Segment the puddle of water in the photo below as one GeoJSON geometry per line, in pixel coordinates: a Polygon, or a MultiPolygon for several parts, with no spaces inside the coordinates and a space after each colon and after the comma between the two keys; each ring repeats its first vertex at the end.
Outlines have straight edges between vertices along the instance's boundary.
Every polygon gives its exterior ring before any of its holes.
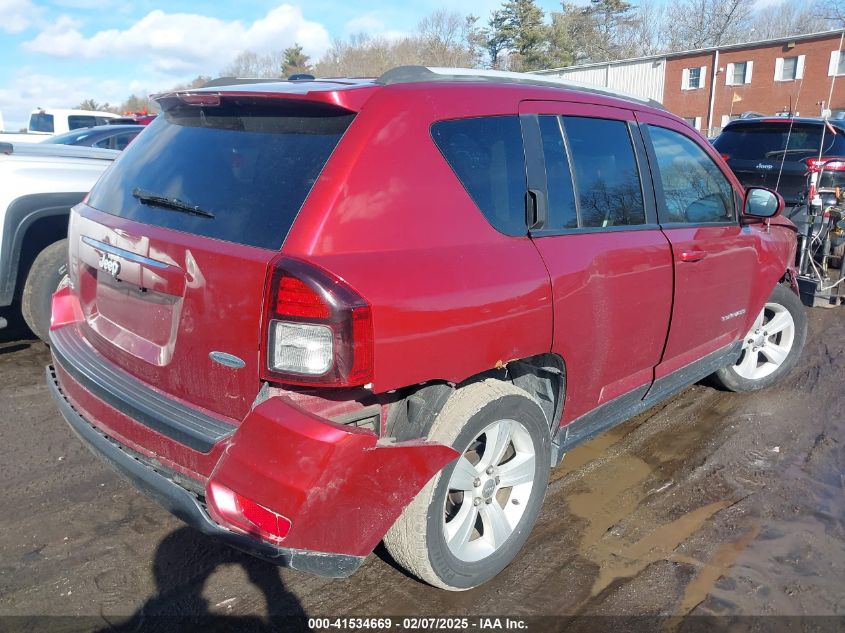
{"type": "MultiPolygon", "coordinates": [[[[657,515],[647,502],[651,498],[658,498],[671,487],[679,469],[689,470],[697,452],[724,419],[724,410],[728,404],[716,407],[712,419],[692,421],[680,433],[677,427],[655,433],[636,450],[640,455],[625,451],[609,460],[598,461],[594,469],[578,483],[589,486],[565,497],[570,513],[586,522],[578,549],[579,554],[598,567],[598,574],[592,585],[590,597],[598,596],[618,579],[634,577],[652,564],[661,560],[676,561],[674,550],[692,536],[715,514],[736,502],[735,498],[720,499],[696,508],[668,522],[657,515]]],[[[629,423],[610,431],[571,451],[552,479],[557,480],[601,458],[632,429],[629,423]]],[[[687,600],[698,599],[699,591],[707,591],[734,559],[722,552],[714,561],[703,567],[708,571],[693,586],[687,600]]],[[[684,410],[674,411],[671,404],[659,415],[684,416],[684,410]]],[[[701,568],[703,564],[698,561],[685,561],[701,568]]]]}
{"type": "MultiPolygon", "coordinates": [[[[680,612],[684,614],[688,613],[699,604],[704,601],[713,589],[717,581],[728,572],[738,558],[760,534],[761,530],[760,525],[756,525],[738,539],[734,541],[724,543],[717,549],[713,558],[702,567],[699,572],[686,588],[681,605],[680,612]]],[[[682,561],[697,564],[701,564],[697,561],[682,561]]],[[[676,556],[676,561],[680,558],[676,556]]]]}
{"type": "Polygon", "coordinates": [[[564,460],[561,465],[551,472],[550,483],[557,481],[569,474],[580,469],[590,463],[606,454],[607,450],[626,436],[628,424],[624,424],[620,427],[613,428],[566,453],[564,460]]]}

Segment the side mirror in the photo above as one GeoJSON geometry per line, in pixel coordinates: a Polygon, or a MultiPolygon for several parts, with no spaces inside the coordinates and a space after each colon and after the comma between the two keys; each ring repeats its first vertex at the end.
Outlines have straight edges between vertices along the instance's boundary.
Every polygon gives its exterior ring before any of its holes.
{"type": "Polygon", "coordinates": [[[779,193],[762,187],[751,187],[747,189],[744,204],[743,215],[758,218],[772,218],[781,214],[785,205],[783,198],[779,193]]]}

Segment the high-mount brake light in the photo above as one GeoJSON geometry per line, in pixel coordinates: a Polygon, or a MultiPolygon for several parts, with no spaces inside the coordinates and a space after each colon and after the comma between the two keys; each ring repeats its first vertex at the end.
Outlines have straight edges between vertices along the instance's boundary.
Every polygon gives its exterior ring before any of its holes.
{"type": "Polygon", "coordinates": [[[271,262],[265,294],[266,298],[262,329],[262,379],[272,382],[308,386],[354,387],[373,382],[373,333],[372,312],[369,304],[345,282],[327,271],[296,259],[281,256],[271,262]]]}
{"type": "Polygon", "coordinates": [[[188,105],[203,106],[219,106],[221,101],[221,97],[219,93],[177,93],[176,96],[184,103],[188,105]]]}

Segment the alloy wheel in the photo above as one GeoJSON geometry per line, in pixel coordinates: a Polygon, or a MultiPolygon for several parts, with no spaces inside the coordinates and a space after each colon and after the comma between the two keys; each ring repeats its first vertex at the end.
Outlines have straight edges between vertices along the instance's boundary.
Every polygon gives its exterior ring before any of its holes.
{"type": "Polygon", "coordinates": [[[751,380],[757,380],[767,377],[779,368],[787,358],[792,348],[795,338],[795,324],[792,316],[787,308],[777,303],[767,303],[759,315],[743,342],[742,354],[733,368],[740,377],[751,380]]]}
{"type": "Polygon", "coordinates": [[[511,535],[525,512],[534,486],[535,464],[535,449],[529,432],[518,421],[506,419],[493,422],[471,441],[457,462],[450,478],[443,516],[443,531],[450,553],[463,562],[476,562],[498,551],[511,535]]]}

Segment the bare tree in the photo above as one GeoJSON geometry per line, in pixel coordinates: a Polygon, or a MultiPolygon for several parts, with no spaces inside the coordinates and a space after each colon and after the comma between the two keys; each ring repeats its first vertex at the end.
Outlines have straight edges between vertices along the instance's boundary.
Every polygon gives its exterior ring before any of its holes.
{"type": "Polygon", "coordinates": [[[667,24],[665,6],[656,4],[655,0],[642,0],[634,10],[636,19],[632,27],[633,39],[636,44],[636,55],[641,56],[655,55],[666,51],[666,38],[667,24]]]}
{"type": "Polygon", "coordinates": [[[262,55],[251,51],[243,51],[227,66],[219,72],[222,76],[233,77],[274,78],[281,77],[284,63],[284,51],[262,55]]]}
{"type": "Polygon", "coordinates": [[[147,97],[141,97],[133,94],[117,107],[120,113],[153,113],[158,111],[156,104],[147,97]]]}
{"type": "Polygon", "coordinates": [[[751,16],[755,0],[677,0],[668,7],[668,16],[666,38],[667,48],[672,51],[690,50],[739,42],[745,40],[751,27],[751,16]]]}
{"type": "Polygon", "coordinates": [[[357,34],[345,39],[338,39],[333,42],[329,50],[316,64],[316,73],[323,77],[340,75],[363,76],[375,76],[392,67],[403,65],[455,66],[462,67],[477,65],[480,60],[479,41],[475,27],[476,17],[465,17],[458,13],[440,9],[429,15],[420,22],[415,33],[396,39],[357,34]]]}
{"type": "Polygon", "coordinates": [[[845,27],[845,3],[841,0],[820,0],[817,11],[817,15],[823,19],[832,23],[830,28],[841,28],[845,27]]]}
{"type": "Polygon", "coordinates": [[[756,12],[753,17],[753,30],[750,34],[754,40],[770,39],[823,31],[831,27],[830,21],[819,15],[819,7],[811,2],[800,2],[793,1],[766,7],[756,12]]]}

